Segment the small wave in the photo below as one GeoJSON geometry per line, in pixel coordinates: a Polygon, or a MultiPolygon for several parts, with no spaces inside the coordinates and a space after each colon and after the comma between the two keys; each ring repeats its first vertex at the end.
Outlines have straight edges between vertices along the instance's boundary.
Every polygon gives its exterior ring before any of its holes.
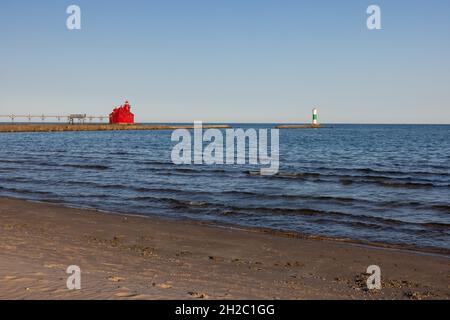
{"type": "Polygon", "coordinates": [[[138,164],[149,165],[174,165],[172,164],[174,163],[165,161],[149,160],[141,160],[134,162],[138,164]]]}
{"type": "Polygon", "coordinates": [[[330,216],[330,215],[346,217],[349,216],[354,216],[346,213],[338,212],[324,211],[315,209],[305,208],[268,207],[259,207],[251,206],[247,207],[235,206],[229,206],[224,210],[227,212],[231,212],[235,214],[251,213],[256,214],[261,214],[286,215],[301,215],[308,216],[321,215],[325,215],[330,216]]]}
{"type": "Polygon", "coordinates": [[[150,170],[153,172],[160,172],[166,174],[172,175],[183,174],[187,173],[188,174],[203,175],[205,176],[212,173],[219,173],[223,174],[232,173],[232,171],[223,169],[217,169],[209,167],[204,167],[206,166],[201,167],[193,168],[195,167],[178,166],[171,163],[164,167],[148,168],[141,168],[137,170],[141,171],[145,171],[150,170]]]}
{"type": "Polygon", "coordinates": [[[137,196],[139,197],[134,197],[130,198],[130,200],[137,201],[149,201],[162,202],[171,204],[175,207],[204,207],[209,205],[207,202],[203,201],[182,200],[180,199],[163,197],[143,196],[137,196]]]}
{"type": "Polygon", "coordinates": [[[99,183],[90,181],[78,180],[63,180],[64,184],[72,185],[89,186],[94,187],[100,189],[121,189],[125,190],[130,188],[130,186],[122,185],[124,184],[113,184],[115,183],[110,184],[104,183],[99,183]]]}
{"type": "Polygon", "coordinates": [[[10,164],[23,163],[23,161],[17,160],[16,160],[0,159],[0,163],[6,163],[10,164]]]}
{"type": "MultiPolygon", "coordinates": [[[[328,171],[343,172],[359,172],[367,175],[371,174],[382,175],[404,175],[408,176],[413,175],[423,175],[440,176],[444,175],[446,176],[450,176],[450,173],[446,172],[435,172],[419,170],[410,170],[406,171],[398,170],[384,170],[369,168],[352,168],[340,167],[336,168],[332,167],[318,167],[314,170],[324,171],[324,170],[328,171]]],[[[446,168],[439,166],[437,167],[430,164],[429,168],[437,168],[441,169],[446,168]]]]}
{"type": "Polygon", "coordinates": [[[72,198],[76,200],[79,199],[107,199],[111,197],[110,195],[106,194],[79,194],[77,195],[69,196],[65,196],[68,198],[72,198]]]}
{"type": "Polygon", "coordinates": [[[429,222],[427,223],[423,223],[421,224],[422,226],[432,228],[445,230],[450,231],[450,224],[443,223],[429,222]]]}
{"type": "Polygon", "coordinates": [[[267,199],[294,199],[292,200],[298,199],[309,200],[328,201],[332,201],[348,203],[360,202],[369,203],[373,203],[372,201],[359,199],[342,197],[328,196],[323,196],[317,195],[319,196],[304,194],[277,194],[261,193],[246,191],[241,191],[232,190],[228,191],[220,192],[220,194],[225,194],[235,196],[247,196],[256,198],[267,199]]]}
{"type": "Polygon", "coordinates": [[[0,159],[0,163],[15,164],[19,164],[32,165],[50,167],[59,166],[58,164],[51,162],[40,161],[34,160],[17,159],[17,160],[0,159]]]}
{"type": "Polygon", "coordinates": [[[118,151],[116,152],[111,152],[110,155],[137,155],[139,154],[135,154],[124,151],[118,151]]]}
{"type": "Polygon", "coordinates": [[[183,203],[187,204],[188,206],[195,207],[203,207],[208,206],[208,203],[204,201],[187,201],[183,203]]]}
{"type": "MultiPolygon", "coordinates": [[[[387,187],[398,188],[408,188],[413,189],[422,188],[445,187],[445,188],[450,187],[450,184],[445,184],[434,183],[427,179],[415,179],[408,177],[402,178],[398,178],[383,176],[355,176],[331,174],[309,173],[281,172],[273,176],[266,176],[269,178],[294,179],[313,181],[313,182],[320,183],[326,182],[327,183],[339,182],[343,185],[348,186],[356,183],[361,184],[376,184],[387,187]]],[[[260,176],[259,171],[246,171],[247,174],[253,176],[260,176]]]]}
{"type": "Polygon", "coordinates": [[[41,199],[38,201],[44,203],[59,204],[65,204],[65,201],[60,199],[54,198],[43,198],[45,199],[41,199]]]}
{"type": "Polygon", "coordinates": [[[196,169],[168,168],[164,169],[154,168],[151,169],[137,169],[140,171],[144,171],[151,170],[153,174],[157,174],[166,176],[179,177],[190,177],[194,178],[203,177],[212,178],[217,175],[221,175],[222,178],[229,177],[235,177],[232,171],[221,170],[203,169],[194,170],[196,169]]]}
{"type": "Polygon", "coordinates": [[[232,206],[225,211],[229,214],[239,215],[237,214],[250,213],[256,214],[260,213],[284,215],[291,215],[295,216],[297,215],[322,217],[326,219],[335,218],[339,218],[339,220],[333,219],[333,221],[343,221],[359,223],[371,222],[383,225],[408,226],[419,226],[420,228],[427,227],[433,227],[446,228],[450,226],[444,223],[427,223],[411,222],[374,216],[362,215],[358,215],[350,213],[338,211],[330,211],[305,208],[281,208],[259,207],[244,207],[232,206]]]}
{"type": "Polygon", "coordinates": [[[431,208],[436,210],[445,212],[450,214],[450,205],[432,205],[431,208]]]}
{"type": "Polygon", "coordinates": [[[399,208],[406,207],[417,208],[421,208],[425,205],[421,202],[417,201],[383,201],[385,202],[375,203],[388,208],[399,208]]]}
{"type": "Polygon", "coordinates": [[[263,176],[260,171],[252,170],[246,170],[248,171],[244,171],[244,174],[251,176],[257,176],[262,178],[275,179],[283,179],[308,180],[312,180],[315,182],[326,182],[326,180],[323,180],[319,178],[322,177],[332,177],[331,175],[327,175],[313,172],[280,172],[274,175],[268,176],[263,176]]]}
{"type": "Polygon", "coordinates": [[[67,167],[69,167],[81,169],[96,170],[106,170],[110,169],[110,167],[103,165],[99,165],[81,164],[65,164],[62,166],[67,167]]]}
{"type": "Polygon", "coordinates": [[[199,195],[208,195],[212,193],[210,192],[197,190],[177,189],[172,188],[154,187],[138,187],[134,188],[131,188],[135,191],[143,193],[166,193],[184,195],[194,195],[192,196],[199,195]]]}
{"type": "Polygon", "coordinates": [[[354,181],[350,179],[340,179],[341,184],[345,186],[353,185],[352,184],[356,181],[354,181]]]}
{"type": "MultiPolygon", "coordinates": [[[[19,177],[0,177],[0,181],[3,182],[17,182],[21,183],[31,182],[35,181],[30,179],[19,177]]],[[[1,172],[1,168],[0,170],[1,172]]]]}
{"type": "Polygon", "coordinates": [[[413,189],[424,188],[441,187],[432,183],[424,183],[404,182],[406,183],[399,182],[379,181],[375,181],[376,184],[387,187],[396,188],[404,188],[413,189]]]}
{"type": "Polygon", "coordinates": [[[199,201],[183,200],[171,198],[163,198],[163,200],[168,201],[172,203],[178,208],[203,207],[211,207],[215,205],[213,205],[205,201],[199,201]]]}
{"type": "Polygon", "coordinates": [[[216,169],[206,168],[208,169],[202,168],[186,168],[174,167],[174,168],[170,170],[173,170],[177,172],[192,173],[202,172],[203,173],[207,172],[216,173],[223,173],[227,172],[226,170],[222,169],[216,169]]]}
{"type": "Polygon", "coordinates": [[[424,188],[441,187],[440,185],[436,185],[432,183],[405,182],[398,182],[386,180],[374,180],[354,179],[342,178],[344,179],[340,179],[340,183],[345,186],[352,185],[356,183],[361,184],[375,184],[386,187],[397,188],[417,189],[424,188]]]}
{"type": "Polygon", "coordinates": [[[34,195],[32,194],[39,195],[55,195],[51,192],[42,191],[36,190],[30,190],[26,189],[14,188],[0,186],[0,190],[6,191],[7,192],[11,192],[19,194],[29,194],[34,195]]]}
{"type": "Polygon", "coordinates": [[[313,179],[319,178],[323,176],[331,176],[313,172],[300,172],[296,173],[292,172],[284,172],[276,175],[276,177],[285,178],[293,178],[302,179],[315,178],[313,179]]]}

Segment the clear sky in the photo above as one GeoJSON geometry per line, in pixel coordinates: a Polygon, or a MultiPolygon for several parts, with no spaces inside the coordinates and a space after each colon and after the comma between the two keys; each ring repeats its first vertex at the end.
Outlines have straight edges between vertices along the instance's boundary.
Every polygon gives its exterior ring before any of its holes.
{"type": "Polygon", "coordinates": [[[15,0],[0,2],[0,114],[56,114],[85,113],[95,115],[108,115],[113,107],[129,99],[139,122],[190,122],[195,120],[226,122],[310,122],[312,107],[319,106],[321,122],[354,123],[450,123],[450,0],[370,0],[307,0],[94,0],[15,0]],[[66,8],[72,4],[80,5],[82,12],[82,30],[69,31],[66,27],[66,8]],[[369,31],[366,26],[367,7],[372,4],[380,5],[382,15],[382,30],[369,31]]]}

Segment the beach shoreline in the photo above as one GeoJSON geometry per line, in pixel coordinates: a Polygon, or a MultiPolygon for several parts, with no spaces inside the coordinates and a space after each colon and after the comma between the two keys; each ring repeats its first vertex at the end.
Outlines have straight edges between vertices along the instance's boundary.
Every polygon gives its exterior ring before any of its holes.
{"type": "Polygon", "coordinates": [[[450,299],[448,276],[450,272],[449,256],[386,249],[333,241],[283,236],[262,232],[220,227],[186,221],[174,221],[157,218],[105,213],[82,209],[75,209],[53,204],[39,203],[0,197],[0,299],[450,299]],[[368,291],[366,285],[366,268],[371,265],[379,265],[382,273],[382,290],[368,291]],[[82,289],[71,291],[66,288],[66,268],[71,265],[78,265],[82,272],[82,289]]]}

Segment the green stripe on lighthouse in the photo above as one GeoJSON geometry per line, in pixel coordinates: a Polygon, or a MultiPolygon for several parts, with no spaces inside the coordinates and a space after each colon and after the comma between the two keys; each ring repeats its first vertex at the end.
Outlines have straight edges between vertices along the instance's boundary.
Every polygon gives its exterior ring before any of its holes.
{"type": "Polygon", "coordinates": [[[311,111],[313,112],[313,116],[312,125],[314,126],[318,126],[318,110],[319,109],[315,108],[311,111]]]}

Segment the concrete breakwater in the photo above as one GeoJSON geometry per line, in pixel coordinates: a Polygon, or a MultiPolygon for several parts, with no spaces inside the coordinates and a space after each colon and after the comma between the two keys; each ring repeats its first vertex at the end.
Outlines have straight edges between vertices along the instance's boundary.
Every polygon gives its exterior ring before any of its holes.
{"type": "Polygon", "coordinates": [[[317,125],[311,124],[291,124],[289,125],[280,125],[276,126],[276,129],[299,129],[316,128],[322,128],[324,127],[318,124],[317,125]]]}
{"type": "MultiPolygon", "coordinates": [[[[143,124],[124,125],[114,124],[0,124],[0,132],[52,132],[75,131],[108,131],[131,130],[165,130],[188,129],[193,129],[194,125],[187,125],[143,124]]],[[[214,128],[219,129],[232,128],[228,125],[220,124],[204,124],[202,128],[210,129],[214,128]]]]}

